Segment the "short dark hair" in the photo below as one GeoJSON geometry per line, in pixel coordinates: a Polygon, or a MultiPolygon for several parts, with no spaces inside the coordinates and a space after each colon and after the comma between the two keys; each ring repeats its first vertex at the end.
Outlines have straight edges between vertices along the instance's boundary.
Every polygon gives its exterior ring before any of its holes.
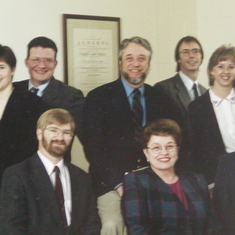
{"type": "Polygon", "coordinates": [[[179,50],[179,49],[183,42],[187,43],[194,42],[198,44],[199,45],[202,58],[202,62],[203,61],[204,55],[203,49],[200,42],[194,37],[192,36],[186,36],[182,38],[181,38],[179,42],[177,44],[175,50],[175,60],[177,63],[176,71],[179,72],[180,70],[180,63],[179,65],[178,61],[180,58],[179,53],[180,55],[179,50]]]}
{"type": "MultiPolygon", "coordinates": [[[[212,69],[216,66],[219,62],[229,60],[227,59],[231,59],[235,64],[235,47],[233,47],[229,45],[222,45],[214,51],[209,60],[209,62],[207,68],[207,72],[209,80],[209,85],[213,86],[214,84],[214,79],[212,75],[211,74],[212,69]]],[[[235,81],[234,84],[235,86],[235,81]]]]}
{"type": "Polygon", "coordinates": [[[10,47],[6,46],[4,46],[0,45],[0,61],[2,61],[8,64],[12,70],[14,70],[16,66],[16,62],[17,62],[15,55],[11,49],[10,47]]]}
{"type": "Polygon", "coordinates": [[[48,125],[57,123],[61,125],[66,124],[70,124],[72,132],[74,132],[75,128],[75,125],[74,120],[70,113],[66,110],[57,108],[53,109],[48,110],[42,114],[39,118],[37,122],[37,129],[43,129],[47,127],[48,125]]]}
{"type": "Polygon", "coordinates": [[[174,121],[170,119],[158,119],[154,121],[146,126],[143,131],[141,140],[140,141],[143,149],[146,148],[149,141],[152,135],[159,136],[168,136],[168,135],[172,136],[178,146],[182,145],[181,144],[181,130],[178,124],[174,121]]]}
{"type": "Polygon", "coordinates": [[[146,39],[136,36],[133,37],[124,39],[120,44],[119,49],[119,55],[118,59],[119,61],[123,59],[122,58],[123,50],[131,43],[139,44],[140,45],[144,47],[149,53],[149,62],[150,62],[152,55],[152,49],[150,44],[146,39]]]}
{"type": "Polygon", "coordinates": [[[40,36],[41,37],[37,37],[31,40],[27,46],[28,50],[27,48],[27,59],[29,56],[29,52],[32,47],[37,47],[50,48],[54,50],[55,52],[55,59],[58,51],[56,44],[55,43],[55,42],[50,39],[46,37],[40,36]]]}

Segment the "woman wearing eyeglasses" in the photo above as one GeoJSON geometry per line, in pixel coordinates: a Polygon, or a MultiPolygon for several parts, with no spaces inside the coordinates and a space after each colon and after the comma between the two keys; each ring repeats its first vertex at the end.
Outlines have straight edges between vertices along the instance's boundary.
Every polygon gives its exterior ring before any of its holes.
{"type": "Polygon", "coordinates": [[[0,181],[3,172],[6,168],[29,157],[37,150],[36,127],[37,120],[41,113],[46,109],[40,99],[31,93],[24,93],[15,90],[13,85],[12,80],[16,67],[16,58],[13,52],[9,47],[0,45],[0,181]]]}
{"type": "Polygon", "coordinates": [[[123,214],[129,234],[136,235],[158,235],[156,234],[183,235],[188,234],[203,235],[207,234],[208,226],[208,220],[210,212],[210,201],[206,183],[204,177],[201,175],[190,171],[179,173],[175,171],[175,164],[178,158],[178,153],[181,141],[181,131],[177,123],[172,120],[166,119],[160,119],[145,127],[142,140],[143,151],[150,166],[145,168],[140,169],[125,175],[124,184],[124,192],[122,204],[123,214]]]}

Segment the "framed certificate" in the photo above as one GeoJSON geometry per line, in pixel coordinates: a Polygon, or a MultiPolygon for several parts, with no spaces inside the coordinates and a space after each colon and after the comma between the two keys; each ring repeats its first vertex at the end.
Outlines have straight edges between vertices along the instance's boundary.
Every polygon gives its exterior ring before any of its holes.
{"type": "Polygon", "coordinates": [[[118,49],[120,41],[120,18],[96,16],[78,15],[63,14],[63,25],[64,47],[64,65],[65,81],[66,83],[83,91],[84,95],[96,87],[111,81],[117,79],[119,74],[118,63],[118,49]]]}

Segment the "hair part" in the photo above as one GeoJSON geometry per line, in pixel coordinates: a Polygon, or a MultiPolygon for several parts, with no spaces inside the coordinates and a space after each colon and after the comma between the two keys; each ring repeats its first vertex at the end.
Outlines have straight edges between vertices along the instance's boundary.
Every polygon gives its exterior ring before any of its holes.
{"type": "Polygon", "coordinates": [[[31,40],[27,46],[27,58],[29,58],[30,50],[31,48],[36,47],[50,48],[55,51],[55,60],[57,55],[58,50],[56,45],[55,42],[50,39],[46,37],[40,36],[41,37],[37,37],[31,40]]]}
{"type": "MultiPolygon", "coordinates": [[[[231,59],[235,64],[235,47],[233,47],[230,45],[222,45],[214,51],[209,60],[209,62],[207,68],[207,72],[209,80],[209,85],[212,86],[214,85],[214,79],[211,73],[213,69],[219,62],[229,60],[227,59],[231,59]]],[[[235,81],[234,84],[235,86],[235,81]]]]}
{"type": "Polygon", "coordinates": [[[4,62],[10,66],[11,70],[14,70],[16,67],[16,63],[17,61],[15,55],[11,49],[11,48],[7,46],[2,46],[0,43],[0,61],[4,62]]]}
{"type": "Polygon", "coordinates": [[[178,124],[174,121],[170,119],[157,119],[145,127],[142,134],[141,143],[143,149],[146,148],[148,143],[149,143],[151,136],[155,135],[156,136],[172,136],[178,146],[182,145],[181,144],[181,130],[178,124]]]}
{"type": "Polygon", "coordinates": [[[150,62],[152,55],[152,49],[150,44],[146,39],[136,36],[133,37],[124,39],[120,44],[119,49],[119,53],[118,60],[121,61],[122,59],[123,52],[126,47],[131,43],[134,43],[140,45],[146,49],[148,51],[149,61],[150,62]]]}
{"type": "Polygon", "coordinates": [[[179,58],[180,60],[180,55],[179,50],[180,46],[185,42],[186,43],[194,42],[198,44],[200,48],[202,59],[203,62],[204,54],[201,44],[195,37],[191,36],[186,36],[182,38],[181,38],[179,42],[177,44],[175,50],[175,61],[177,62],[176,71],[177,72],[181,71],[180,70],[180,63],[178,63],[179,58]]]}
{"type": "Polygon", "coordinates": [[[48,110],[42,114],[39,118],[37,122],[37,129],[45,129],[48,125],[55,124],[63,125],[66,124],[70,124],[71,126],[71,130],[74,134],[75,126],[75,124],[73,118],[69,112],[67,110],[56,108],[57,109],[52,109],[48,110]]]}

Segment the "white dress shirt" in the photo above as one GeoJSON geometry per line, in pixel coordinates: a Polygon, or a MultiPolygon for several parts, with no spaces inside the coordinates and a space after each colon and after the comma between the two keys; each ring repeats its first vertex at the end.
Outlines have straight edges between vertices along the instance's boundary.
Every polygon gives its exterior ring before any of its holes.
{"type": "Polygon", "coordinates": [[[209,91],[210,97],[217,120],[222,137],[223,141],[225,145],[225,151],[229,153],[235,151],[235,93],[233,88],[230,93],[227,97],[223,99],[215,95],[211,89],[209,91]]]}
{"type": "Polygon", "coordinates": [[[29,79],[28,90],[29,90],[34,87],[38,89],[37,96],[41,97],[42,96],[45,89],[48,85],[50,81],[51,80],[49,80],[41,85],[37,87],[36,87],[32,84],[30,80],[29,79]]]}
{"type": "Polygon", "coordinates": [[[180,70],[179,74],[181,78],[182,81],[187,89],[190,96],[191,100],[194,100],[195,99],[194,95],[193,86],[195,82],[197,89],[199,97],[201,94],[199,87],[199,83],[198,80],[194,81],[187,76],[181,71],[180,70]]]}
{"type": "MultiPolygon", "coordinates": [[[[71,189],[71,185],[69,172],[67,167],[64,163],[64,159],[63,159],[55,166],[58,166],[60,170],[60,177],[63,190],[64,199],[64,203],[66,216],[68,227],[71,223],[71,216],[72,206],[71,189]]],[[[56,174],[54,171],[54,169],[55,165],[44,156],[42,154],[39,150],[38,153],[37,151],[38,155],[42,162],[48,174],[53,186],[53,188],[55,187],[56,179],[56,174]]]]}

